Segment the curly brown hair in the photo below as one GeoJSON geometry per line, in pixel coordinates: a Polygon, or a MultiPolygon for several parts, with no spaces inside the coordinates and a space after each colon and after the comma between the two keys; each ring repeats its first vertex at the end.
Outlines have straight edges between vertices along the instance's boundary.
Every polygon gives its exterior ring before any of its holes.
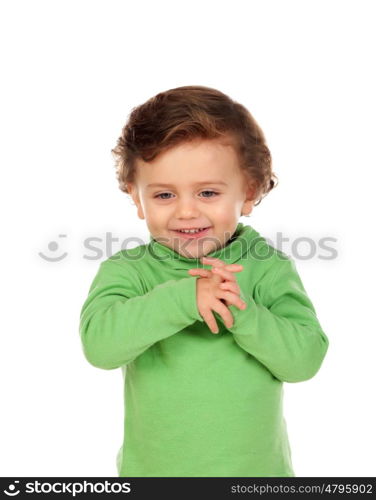
{"type": "Polygon", "coordinates": [[[132,109],[118,139],[116,147],[111,150],[115,160],[116,175],[119,182],[119,188],[124,192],[129,194],[127,183],[135,182],[136,160],[141,159],[145,162],[153,160],[158,154],[179,144],[197,139],[218,139],[225,142],[229,139],[238,156],[240,167],[255,188],[255,206],[259,204],[265,195],[278,184],[278,179],[272,170],[272,160],[270,151],[266,144],[264,133],[251,114],[245,107],[218,90],[204,86],[183,86],[159,93],[142,104],[132,109]]]}

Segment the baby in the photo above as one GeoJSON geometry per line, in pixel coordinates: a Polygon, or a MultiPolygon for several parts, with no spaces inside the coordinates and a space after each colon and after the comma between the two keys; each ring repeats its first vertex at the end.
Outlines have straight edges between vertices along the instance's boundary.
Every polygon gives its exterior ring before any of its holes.
{"type": "Polygon", "coordinates": [[[202,86],[185,86],[162,92],[132,110],[113,151],[120,189],[129,194],[137,209],[138,218],[145,220],[150,236],[149,243],[127,250],[122,250],[101,263],[81,311],[80,334],[85,357],[92,365],[104,369],[123,368],[125,413],[123,442],[117,455],[117,469],[119,477],[249,477],[294,476],[286,423],[283,414],[283,382],[299,382],[312,378],[320,368],[329,344],[291,258],[271,245],[252,227],[238,221],[241,216],[248,216],[274,186],[277,180],[271,168],[271,156],[261,129],[247,109],[218,90],[202,86]]]}

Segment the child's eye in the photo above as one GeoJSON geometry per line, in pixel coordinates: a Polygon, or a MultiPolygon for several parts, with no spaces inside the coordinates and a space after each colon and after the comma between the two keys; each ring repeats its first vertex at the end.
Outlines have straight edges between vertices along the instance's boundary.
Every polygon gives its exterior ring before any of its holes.
{"type": "MultiPolygon", "coordinates": [[[[206,191],[202,191],[202,193],[210,193],[214,195],[214,196],[204,196],[204,198],[210,198],[215,196],[218,195],[218,193],[211,190],[204,190],[206,191]]],[[[170,195],[171,193],[164,192],[166,193],[161,193],[157,195],[155,195],[155,198],[164,199],[170,199],[168,198],[164,198],[163,195],[170,195]]]]}
{"type": "Polygon", "coordinates": [[[161,193],[157,195],[156,194],[155,198],[166,199],[168,198],[161,198],[161,196],[167,194],[167,195],[172,193],[161,193]]]}
{"type": "MultiPolygon", "coordinates": [[[[207,191],[203,191],[203,193],[212,193],[214,195],[218,195],[218,193],[210,190],[205,190],[207,191]]],[[[211,197],[215,197],[213,196],[208,196],[211,197]]]]}

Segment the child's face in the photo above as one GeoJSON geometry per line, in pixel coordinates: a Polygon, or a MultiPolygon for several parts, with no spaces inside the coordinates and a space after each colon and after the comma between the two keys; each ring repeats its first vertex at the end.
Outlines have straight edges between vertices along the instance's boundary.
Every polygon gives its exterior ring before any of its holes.
{"type": "Polygon", "coordinates": [[[224,145],[217,140],[196,140],[190,143],[185,142],[160,154],[150,163],[137,159],[136,183],[128,183],[129,191],[137,207],[138,215],[141,219],[145,219],[150,233],[160,243],[173,249],[187,258],[199,258],[224,246],[234,233],[240,216],[251,212],[254,204],[252,198],[253,192],[243,172],[240,168],[235,151],[232,146],[224,145]],[[209,228],[205,233],[196,236],[180,234],[176,229],[209,228]]]}

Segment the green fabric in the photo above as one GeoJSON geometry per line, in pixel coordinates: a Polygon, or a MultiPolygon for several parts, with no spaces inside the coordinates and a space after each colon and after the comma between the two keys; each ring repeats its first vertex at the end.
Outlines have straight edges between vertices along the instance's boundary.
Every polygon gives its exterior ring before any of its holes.
{"type": "Polygon", "coordinates": [[[123,368],[125,408],[124,440],[116,458],[119,477],[221,477],[294,476],[286,423],[283,413],[283,382],[298,382],[310,379],[319,370],[328,348],[328,339],[322,329],[293,262],[286,254],[270,246],[253,227],[239,223],[233,237],[226,246],[210,254],[226,262],[243,264],[244,268],[236,277],[247,305],[245,311],[229,305],[235,324],[228,330],[221,317],[214,311],[220,333],[212,334],[198,311],[196,297],[196,276],[189,276],[188,269],[196,267],[212,268],[195,259],[188,259],[150,237],[149,243],[129,250],[123,250],[101,263],[81,311],[80,333],[84,354],[89,363],[103,369],[123,368]]]}

